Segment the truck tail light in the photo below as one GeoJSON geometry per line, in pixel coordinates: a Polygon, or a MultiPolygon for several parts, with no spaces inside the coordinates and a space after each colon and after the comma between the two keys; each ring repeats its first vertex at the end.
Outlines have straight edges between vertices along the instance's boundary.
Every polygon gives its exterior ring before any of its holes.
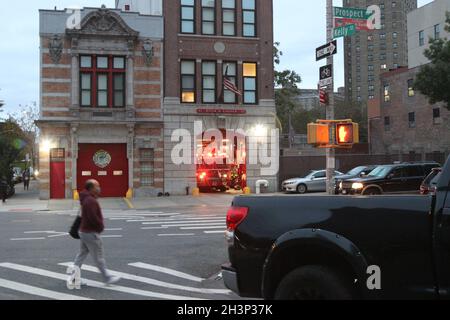
{"type": "Polygon", "coordinates": [[[226,220],[227,226],[227,230],[230,231],[235,231],[235,230],[242,221],[247,217],[248,213],[248,208],[244,207],[231,207],[228,211],[226,220]]]}

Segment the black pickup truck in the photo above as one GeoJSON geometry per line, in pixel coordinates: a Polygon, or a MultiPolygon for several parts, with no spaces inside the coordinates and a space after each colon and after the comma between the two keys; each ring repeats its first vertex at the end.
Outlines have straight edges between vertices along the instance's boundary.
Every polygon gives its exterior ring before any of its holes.
{"type": "Polygon", "coordinates": [[[450,161],[449,157],[438,182],[436,195],[430,196],[387,196],[357,196],[349,197],[327,196],[240,196],[235,198],[227,216],[227,236],[230,262],[222,267],[222,274],[227,287],[243,297],[284,300],[395,299],[450,299],[450,161]]]}

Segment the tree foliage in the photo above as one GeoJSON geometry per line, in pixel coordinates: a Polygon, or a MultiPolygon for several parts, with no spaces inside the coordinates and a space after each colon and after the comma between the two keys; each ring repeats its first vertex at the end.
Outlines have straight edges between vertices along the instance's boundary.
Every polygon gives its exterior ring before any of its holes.
{"type": "MultiPolygon", "coordinates": [[[[430,47],[424,51],[425,57],[429,59],[430,63],[421,67],[414,84],[414,88],[429,98],[430,103],[433,104],[441,102],[446,104],[447,107],[450,111],[450,41],[447,39],[430,39],[430,47]]],[[[445,30],[450,33],[450,12],[447,12],[447,17],[445,30]]]]}
{"type": "Polygon", "coordinates": [[[20,126],[11,118],[0,124],[0,179],[5,179],[9,184],[13,184],[12,183],[13,174],[12,169],[16,161],[23,159],[25,150],[27,145],[26,139],[27,138],[20,126]]]}

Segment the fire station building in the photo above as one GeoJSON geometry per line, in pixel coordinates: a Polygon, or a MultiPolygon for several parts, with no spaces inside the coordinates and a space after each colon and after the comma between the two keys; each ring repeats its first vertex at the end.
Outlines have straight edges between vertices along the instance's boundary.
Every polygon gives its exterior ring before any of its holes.
{"type": "MultiPolygon", "coordinates": [[[[246,141],[244,146],[234,145],[235,150],[240,150],[240,156],[249,155],[254,150],[248,139],[259,132],[269,135],[270,131],[276,127],[276,114],[274,98],[273,37],[273,0],[196,0],[166,1],[162,2],[165,19],[164,99],[165,190],[173,194],[183,194],[187,186],[192,188],[200,184],[199,178],[208,177],[208,171],[199,164],[176,164],[171,157],[174,147],[178,142],[172,136],[174,130],[181,128],[187,130],[195,139],[192,151],[192,157],[198,156],[198,148],[207,140],[195,131],[195,124],[201,123],[204,132],[210,129],[218,129],[223,131],[243,129],[246,133],[246,141]],[[238,91],[225,85],[225,80],[233,83],[238,91]]],[[[261,170],[265,165],[261,163],[251,163],[247,157],[245,166],[239,167],[239,175],[245,177],[245,184],[254,191],[257,180],[268,180],[270,191],[277,191],[277,173],[268,174],[261,170]]],[[[277,138],[274,146],[269,142],[268,149],[273,149],[272,156],[278,161],[279,147],[277,138]]]]}
{"type": "Polygon", "coordinates": [[[56,199],[71,198],[83,187],[86,180],[95,179],[101,183],[103,197],[144,196],[152,196],[164,190],[164,158],[162,99],[163,17],[145,15],[102,8],[86,8],[80,11],[40,10],[40,77],[41,105],[39,125],[41,131],[40,140],[40,199],[56,199]]]}

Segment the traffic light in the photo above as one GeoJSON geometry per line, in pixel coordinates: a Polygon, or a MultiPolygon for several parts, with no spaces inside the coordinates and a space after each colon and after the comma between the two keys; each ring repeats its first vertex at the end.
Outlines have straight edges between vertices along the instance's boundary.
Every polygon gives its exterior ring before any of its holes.
{"type": "Polygon", "coordinates": [[[320,104],[324,105],[328,105],[329,104],[329,100],[328,93],[324,90],[320,89],[319,92],[319,96],[320,104]]]}
{"type": "Polygon", "coordinates": [[[308,124],[307,132],[308,144],[319,145],[317,146],[324,145],[329,145],[330,141],[330,134],[329,125],[327,124],[312,123],[308,124]]]}
{"type": "Polygon", "coordinates": [[[359,143],[359,124],[351,122],[347,123],[338,123],[336,126],[336,141],[338,146],[348,146],[359,143]]]}

